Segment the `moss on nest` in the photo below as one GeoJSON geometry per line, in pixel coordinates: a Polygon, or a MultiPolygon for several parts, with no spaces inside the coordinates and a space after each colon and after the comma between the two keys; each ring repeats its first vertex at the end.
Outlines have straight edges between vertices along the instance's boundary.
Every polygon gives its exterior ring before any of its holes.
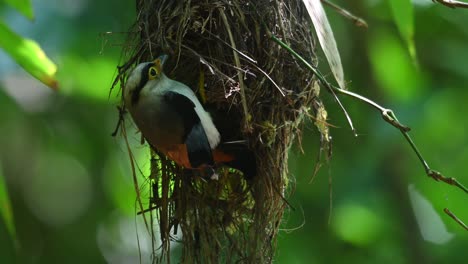
{"type": "Polygon", "coordinates": [[[270,33],[280,38],[305,57],[315,61],[314,41],[308,16],[300,0],[283,1],[247,0],[214,1],[206,0],[137,0],[137,20],[131,42],[132,51],[127,62],[119,68],[119,77],[123,82],[130,69],[138,63],[152,60],[163,52],[171,56],[164,70],[168,76],[191,86],[199,95],[201,86],[206,98],[206,103],[213,106],[224,124],[219,124],[235,132],[230,139],[246,139],[257,158],[257,176],[247,182],[241,174],[226,168],[219,169],[220,181],[208,181],[176,166],[163,156],[153,153],[152,188],[151,206],[159,224],[162,246],[156,249],[155,262],[170,262],[171,232],[182,232],[182,255],[180,261],[184,263],[218,263],[223,262],[267,263],[272,261],[276,242],[276,237],[286,205],[284,197],[288,186],[288,151],[295,138],[300,135],[300,126],[309,109],[319,103],[312,86],[313,78],[312,73],[302,68],[289,53],[270,39],[270,33]],[[236,118],[221,118],[228,114],[236,118]]]}

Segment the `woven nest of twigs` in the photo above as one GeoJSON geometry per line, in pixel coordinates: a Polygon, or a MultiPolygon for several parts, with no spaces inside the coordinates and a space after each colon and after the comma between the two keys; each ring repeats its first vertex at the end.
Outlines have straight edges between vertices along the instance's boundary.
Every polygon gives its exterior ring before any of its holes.
{"type": "Polygon", "coordinates": [[[159,226],[162,245],[156,246],[154,262],[169,262],[171,246],[176,234],[181,235],[182,256],[175,262],[192,263],[268,263],[272,261],[276,245],[276,238],[284,211],[288,205],[285,198],[291,185],[288,170],[288,151],[294,140],[300,136],[303,120],[319,108],[320,104],[314,85],[313,74],[302,67],[290,54],[271,39],[272,33],[306,58],[315,61],[314,39],[310,21],[301,0],[226,0],[222,1],[206,0],[137,0],[137,20],[132,34],[131,53],[127,62],[119,68],[119,77],[123,82],[130,69],[140,62],[151,61],[162,53],[170,55],[164,70],[168,77],[187,84],[201,97],[206,98],[205,104],[213,107],[224,122],[221,126],[229,126],[231,140],[246,140],[256,156],[257,174],[252,180],[246,180],[241,173],[225,168],[218,171],[221,177],[218,181],[205,179],[192,172],[182,169],[156,152],[152,152],[151,195],[149,210],[159,226]]]}

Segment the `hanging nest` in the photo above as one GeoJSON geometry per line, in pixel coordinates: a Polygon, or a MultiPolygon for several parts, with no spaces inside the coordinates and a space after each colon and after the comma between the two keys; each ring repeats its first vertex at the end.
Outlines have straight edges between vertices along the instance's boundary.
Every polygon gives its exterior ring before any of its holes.
{"type": "Polygon", "coordinates": [[[119,78],[123,86],[130,69],[140,62],[151,61],[161,54],[169,54],[169,60],[165,66],[166,75],[191,87],[210,109],[224,140],[245,140],[256,156],[257,176],[246,180],[242,173],[226,168],[219,169],[220,180],[207,180],[193,172],[182,169],[162,155],[152,151],[151,194],[149,210],[159,224],[161,245],[155,247],[154,262],[170,262],[170,250],[176,237],[181,234],[182,255],[176,262],[189,263],[272,263],[276,242],[276,238],[287,203],[285,197],[292,185],[288,173],[288,152],[295,138],[300,137],[303,120],[313,111],[323,110],[315,88],[313,74],[302,67],[290,54],[271,39],[272,33],[315,64],[314,41],[310,20],[301,1],[239,0],[220,1],[208,0],[137,0],[137,20],[131,38],[132,51],[127,62],[119,68],[119,78]]]}

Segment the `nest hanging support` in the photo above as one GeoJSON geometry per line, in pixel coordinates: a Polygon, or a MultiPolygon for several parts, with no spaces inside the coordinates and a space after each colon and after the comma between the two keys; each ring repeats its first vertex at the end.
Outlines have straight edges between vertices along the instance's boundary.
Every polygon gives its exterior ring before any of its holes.
{"type": "Polygon", "coordinates": [[[177,262],[188,263],[267,263],[272,262],[276,244],[276,237],[286,205],[285,195],[292,182],[288,175],[288,151],[295,138],[300,136],[302,122],[311,109],[320,105],[311,72],[301,67],[290,54],[269,38],[270,32],[278,36],[295,50],[315,61],[314,44],[309,18],[301,0],[254,1],[244,0],[216,1],[210,0],[137,0],[137,21],[134,29],[140,36],[130,44],[134,49],[125,67],[121,67],[120,77],[128,75],[128,68],[140,62],[150,61],[163,53],[168,54],[170,58],[165,69],[166,75],[191,87],[204,102],[213,109],[212,114],[224,140],[245,140],[256,156],[257,172],[254,178],[246,180],[241,173],[228,168],[219,169],[220,180],[207,180],[179,167],[162,155],[152,151],[152,172],[150,178],[152,189],[149,212],[156,217],[160,232],[161,245],[155,247],[155,262],[170,262],[170,251],[176,236],[181,234],[182,256],[177,262]]]}

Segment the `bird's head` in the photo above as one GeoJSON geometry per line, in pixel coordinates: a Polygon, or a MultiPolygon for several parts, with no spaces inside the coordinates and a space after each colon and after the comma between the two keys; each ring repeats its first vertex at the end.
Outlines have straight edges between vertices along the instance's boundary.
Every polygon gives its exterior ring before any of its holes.
{"type": "Polygon", "coordinates": [[[127,79],[126,84],[124,90],[124,96],[125,102],[127,106],[133,104],[137,102],[142,91],[146,87],[150,87],[158,82],[162,78],[163,74],[163,67],[168,55],[162,55],[151,62],[145,62],[141,63],[135,67],[127,79]]]}

